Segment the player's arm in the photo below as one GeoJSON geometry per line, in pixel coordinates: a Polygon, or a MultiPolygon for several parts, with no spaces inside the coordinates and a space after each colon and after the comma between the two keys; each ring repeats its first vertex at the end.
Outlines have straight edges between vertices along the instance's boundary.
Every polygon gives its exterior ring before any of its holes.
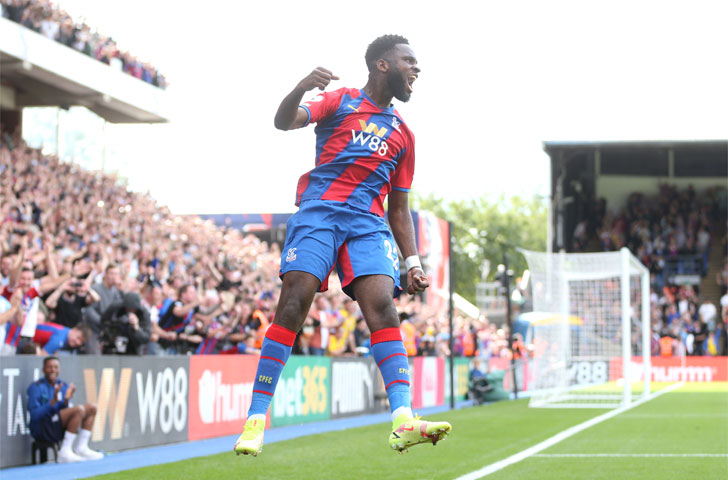
{"type": "Polygon", "coordinates": [[[299,82],[296,86],[282,101],[277,111],[274,122],[276,128],[284,131],[299,128],[305,125],[308,119],[308,114],[305,109],[299,107],[305,93],[315,88],[322,90],[329,84],[331,80],[337,80],[340,78],[332,74],[332,72],[322,67],[316,67],[312,72],[299,82]]]}
{"type": "Polygon", "coordinates": [[[407,276],[407,292],[412,295],[423,291],[429,286],[429,282],[426,277],[422,268],[419,264],[419,258],[416,246],[414,227],[408,204],[408,192],[394,189],[389,193],[388,200],[388,216],[391,229],[400,251],[405,259],[417,260],[415,265],[408,269],[407,276]]]}

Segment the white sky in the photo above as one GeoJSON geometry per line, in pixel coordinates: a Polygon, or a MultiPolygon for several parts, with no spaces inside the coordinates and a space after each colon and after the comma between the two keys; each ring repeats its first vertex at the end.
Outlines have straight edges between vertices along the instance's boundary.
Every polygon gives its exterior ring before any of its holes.
{"type": "Polygon", "coordinates": [[[383,33],[398,33],[408,38],[423,69],[409,104],[394,103],[415,134],[417,163],[414,190],[423,194],[433,192],[449,200],[494,195],[548,195],[548,160],[541,143],[550,140],[615,140],[728,139],[728,2],[554,1],[369,1],[362,2],[322,1],[212,2],[157,0],[62,0],[59,4],[74,16],[85,15],[89,24],[114,37],[121,46],[157,65],[173,84],[167,92],[173,105],[170,124],[158,126],[114,126],[110,133],[121,164],[115,165],[136,189],[150,189],[154,197],[177,213],[291,212],[297,179],[314,165],[314,129],[283,133],[273,128],[273,118],[280,100],[315,66],[325,66],[342,78],[331,86],[363,87],[367,74],[363,58],[368,43],[383,33]]]}

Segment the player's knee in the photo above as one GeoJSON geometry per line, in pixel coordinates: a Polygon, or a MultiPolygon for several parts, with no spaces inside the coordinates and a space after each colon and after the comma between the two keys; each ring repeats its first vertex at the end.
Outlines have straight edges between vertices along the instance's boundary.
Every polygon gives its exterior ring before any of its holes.
{"type": "Polygon", "coordinates": [[[85,406],[86,415],[88,416],[96,414],[97,410],[96,404],[92,403],[87,403],[85,406]]]}
{"type": "Polygon", "coordinates": [[[287,328],[292,329],[305,319],[305,315],[308,313],[306,305],[297,298],[293,297],[283,305],[279,305],[276,315],[276,321],[287,328]]]}
{"type": "Polygon", "coordinates": [[[370,299],[366,310],[370,312],[370,317],[378,323],[395,326],[398,325],[398,318],[396,308],[390,298],[380,297],[370,299]]]}

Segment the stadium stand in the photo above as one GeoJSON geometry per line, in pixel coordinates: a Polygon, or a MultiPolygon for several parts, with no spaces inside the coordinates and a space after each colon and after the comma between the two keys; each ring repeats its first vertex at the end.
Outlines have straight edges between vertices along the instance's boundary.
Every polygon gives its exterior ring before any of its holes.
{"type": "MultiPolygon", "coordinates": [[[[626,245],[650,270],[651,276],[654,340],[653,353],[660,354],[660,346],[670,342],[662,339],[673,338],[680,340],[690,355],[724,355],[726,351],[726,335],[716,306],[709,295],[699,296],[693,286],[680,284],[684,277],[693,277],[697,285],[710,278],[708,269],[725,263],[720,254],[721,246],[714,237],[715,233],[722,233],[720,217],[725,217],[725,209],[720,208],[725,189],[710,188],[699,194],[691,185],[682,191],[671,185],[662,185],[657,195],[651,198],[637,191],[629,195],[625,208],[613,213],[603,201],[593,204],[588,218],[580,219],[574,231],[573,252],[585,251],[597,238],[602,251],[614,251],[626,245]]],[[[665,347],[662,353],[667,354],[669,349],[665,347]]]]}
{"type": "MultiPolygon", "coordinates": [[[[278,277],[281,247],[232,228],[219,227],[196,216],[175,216],[147,195],[131,192],[113,176],[84,170],[28,147],[18,135],[3,134],[0,143],[0,189],[5,200],[1,208],[2,281],[11,291],[21,266],[30,267],[41,282],[57,281],[59,285],[43,294],[38,319],[71,328],[80,323],[89,325],[95,335],[77,353],[215,354],[220,353],[257,353],[262,336],[274,315],[280,288],[278,277]],[[136,302],[138,328],[147,329],[148,342],[132,347],[134,332],[119,330],[119,325],[128,320],[118,302],[136,302]],[[179,321],[174,320],[175,305],[186,309],[179,321]],[[129,339],[119,345],[111,340],[120,337],[129,339]]],[[[318,297],[296,344],[296,354],[343,356],[368,355],[368,332],[357,305],[342,293],[333,277],[329,292],[318,297]]],[[[412,347],[411,355],[447,355],[449,336],[445,311],[435,311],[418,298],[401,298],[398,303],[404,333],[412,347]]],[[[482,319],[474,320],[456,316],[454,346],[456,355],[474,356],[479,350],[489,356],[507,356],[507,332],[482,319]]]]}
{"type": "Polygon", "coordinates": [[[570,252],[613,251],[626,246],[651,270],[652,347],[653,355],[672,355],[680,345],[691,355],[725,355],[728,350],[725,324],[728,314],[724,297],[727,274],[726,223],[728,207],[726,183],[726,142],[632,142],[634,143],[546,144],[545,149],[552,157],[552,166],[558,174],[554,191],[560,192],[561,205],[558,211],[562,222],[555,227],[562,238],[555,243],[570,252]],[[638,188],[625,191],[630,185],[638,188]]]}
{"type": "Polygon", "coordinates": [[[84,22],[77,23],[66,11],[58,7],[48,0],[0,0],[2,17],[6,18],[55,41],[146,82],[162,89],[167,88],[167,82],[164,76],[153,66],[147,62],[143,62],[128,52],[120,50],[116,42],[111,38],[97,31],[92,31],[91,27],[84,22]]]}

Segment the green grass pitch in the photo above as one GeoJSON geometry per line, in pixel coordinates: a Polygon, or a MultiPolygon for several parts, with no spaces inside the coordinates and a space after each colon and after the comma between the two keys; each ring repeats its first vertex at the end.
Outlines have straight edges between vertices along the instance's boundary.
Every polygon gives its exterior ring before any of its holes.
{"type": "MultiPolygon", "coordinates": [[[[454,426],[451,437],[435,446],[421,444],[402,456],[388,449],[389,424],[383,424],[310,436],[267,445],[257,458],[234,455],[232,451],[226,453],[95,477],[102,480],[127,479],[181,480],[186,479],[333,479],[394,478],[399,480],[453,479],[510,456],[603,412],[595,409],[529,409],[525,399],[443,413],[431,418],[450,421],[454,426]]],[[[538,454],[485,477],[493,480],[516,479],[562,480],[569,479],[611,479],[628,480],[677,479],[726,480],[728,473],[728,383],[689,384],[585,430],[538,454]],[[656,454],[689,455],[717,454],[721,456],[651,456],[656,454]]]]}

